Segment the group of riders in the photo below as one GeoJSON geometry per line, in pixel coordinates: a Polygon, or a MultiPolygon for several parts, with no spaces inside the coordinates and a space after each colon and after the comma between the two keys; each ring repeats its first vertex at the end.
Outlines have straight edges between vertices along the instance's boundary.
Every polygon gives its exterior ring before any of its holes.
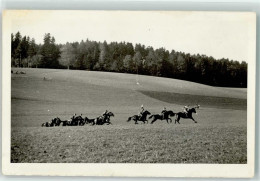
{"type": "Polygon", "coordinates": [[[66,126],[82,126],[89,123],[93,125],[96,124],[96,125],[111,124],[110,120],[110,116],[114,116],[113,113],[106,110],[102,115],[97,117],[98,118],[92,119],[88,119],[87,117],[83,118],[82,115],[83,114],[78,115],[75,113],[70,119],[62,121],[60,118],[56,117],[51,120],[51,122],[47,122],[42,124],[42,127],[46,127],[61,126],[59,125],[66,126]]]}
{"type": "MultiPolygon", "coordinates": [[[[190,108],[190,107],[191,106],[187,105],[183,107],[183,113],[186,114],[187,117],[188,112],[190,108]]],[[[167,111],[166,107],[164,107],[161,113],[162,119],[166,118],[165,117],[165,114],[167,111]]],[[[143,105],[141,105],[141,110],[138,115],[138,116],[142,117],[143,114],[145,110],[143,105]]]]}
{"type": "MultiPolygon", "coordinates": [[[[61,121],[58,117],[53,119],[50,123],[47,122],[42,124],[42,126],[47,126],[45,127],[54,126],[58,126],[62,123],[63,126],[78,126],[76,125],[84,126],[82,125],[91,123],[92,125],[97,124],[95,125],[111,124],[110,120],[110,116],[114,116],[115,115],[107,110],[101,115],[94,119],[88,119],[87,117],[83,118],[82,114],[78,116],[77,117],[76,112],[69,120],[61,121]]],[[[151,119],[153,116],[153,119],[151,123],[153,123],[158,119],[163,120],[165,119],[168,124],[168,120],[172,121],[170,117],[168,116],[172,116],[177,115],[175,122],[179,123],[179,119],[182,117],[183,118],[189,118],[193,120],[196,124],[197,121],[194,120],[192,116],[192,112],[196,113],[196,108],[200,108],[198,104],[197,106],[192,108],[191,109],[189,105],[187,105],[183,107],[183,111],[179,113],[173,113],[171,110],[167,110],[165,106],[159,115],[152,115],[148,118],[151,119]]],[[[146,118],[147,115],[151,114],[149,111],[145,110],[143,105],[141,105],[141,109],[138,113],[138,115],[135,115],[131,117],[129,117],[127,121],[129,121],[132,119],[134,120],[137,125],[137,121],[142,121],[143,123],[147,122],[148,124],[148,120],[146,118]]]]}
{"type": "Polygon", "coordinates": [[[108,110],[104,111],[106,112],[102,112],[104,113],[95,119],[88,119],[86,116],[85,119],[83,119],[82,114],[79,116],[76,115],[76,113],[71,117],[70,121],[72,122],[76,120],[84,120],[84,123],[100,124],[105,124],[103,123],[111,124],[110,119],[111,113],[110,115],[108,110]]]}

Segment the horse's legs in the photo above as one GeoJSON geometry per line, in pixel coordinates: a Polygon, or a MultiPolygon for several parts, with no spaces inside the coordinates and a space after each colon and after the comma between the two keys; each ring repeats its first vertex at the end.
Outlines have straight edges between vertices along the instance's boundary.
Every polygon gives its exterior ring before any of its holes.
{"type": "Polygon", "coordinates": [[[180,118],[178,115],[175,120],[175,125],[177,121],[180,125],[179,121],[180,119],[180,118]]]}
{"type": "Polygon", "coordinates": [[[169,125],[168,119],[167,117],[166,120],[169,125]]]}
{"type": "Polygon", "coordinates": [[[169,120],[170,118],[170,123],[172,123],[172,119],[170,117],[169,120]]]}
{"type": "Polygon", "coordinates": [[[197,122],[197,120],[196,122],[192,116],[191,118],[196,124],[197,122]]]}
{"type": "Polygon", "coordinates": [[[152,125],[156,120],[156,119],[155,117],[151,123],[152,125]]]}

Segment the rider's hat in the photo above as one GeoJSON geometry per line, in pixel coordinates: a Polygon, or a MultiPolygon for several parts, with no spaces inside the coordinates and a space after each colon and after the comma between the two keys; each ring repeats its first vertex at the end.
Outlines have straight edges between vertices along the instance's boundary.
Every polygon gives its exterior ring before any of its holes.
{"type": "Polygon", "coordinates": [[[141,105],[142,108],[145,106],[141,105]]]}

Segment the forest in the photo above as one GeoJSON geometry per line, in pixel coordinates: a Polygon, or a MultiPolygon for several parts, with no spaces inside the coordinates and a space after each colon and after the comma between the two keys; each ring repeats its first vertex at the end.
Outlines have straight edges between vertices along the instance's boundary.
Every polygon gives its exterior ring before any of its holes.
{"type": "Polygon", "coordinates": [[[19,31],[15,34],[11,34],[11,67],[18,67],[43,68],[66,69],[73,69],[93,71],[99,71],[116,72],[138,74],[156,76],[179,79],[206,84],[211,86],[232,87],[247,87],[247,63],[244,61],[240,62],[226,58],[216,59],[211,56],[196,54],[191,54],[163,48],[154,49],[153,47],[140,44],[133,44],[129,42],[115,42],[107,43],[106,41],[102,42],[92,41],[88,39],[77,42],[68,42],[65,44],[57,44],[54,37],[50,33],[46,33],[43,38],[43,44],[37,44],[34,38],[27,36],[22,36],[19,31]]]}

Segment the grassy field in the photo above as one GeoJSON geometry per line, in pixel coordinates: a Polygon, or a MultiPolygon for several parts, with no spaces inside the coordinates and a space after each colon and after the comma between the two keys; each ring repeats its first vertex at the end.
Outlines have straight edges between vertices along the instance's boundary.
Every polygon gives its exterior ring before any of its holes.
{"type": "Polygon", "coordinates": [[[89,163],[171,163],[247,163],[247,147],[246,136],[247,132],[246,121],[246,89],[237,89],[213,87],[186,81],[148,76],[115,73],[48,69],[12,69],[16,71],[26,71],[26,74],[12,74],[11,87],[11,119],[11,162],[52,162],[56,163],[63,162],[76,163],[80,162],[89,163]],[[192,120],[181,119],[179,124],[168,124],[164,121],[157,121],[153,124],[140,124],[136,125],[132,122],[126,122],[128,117],[138,113],[141,104],[154,115],[160,113],[164,106],[176,112],[182,111],[182,107],[187,104],[193,105],[197,103],[202,106],[194,117],[198,124],[194,124],[192,120]],[[112,125],[93,126],[87,125],[80,127],[54,127],[50,128],[40,127],[42,123],[48,121],[57,116],[63,120],[68,119],[75,113],[94,119],[107,109],[111,111],[116,115],[111,119],[112,125]]]}

